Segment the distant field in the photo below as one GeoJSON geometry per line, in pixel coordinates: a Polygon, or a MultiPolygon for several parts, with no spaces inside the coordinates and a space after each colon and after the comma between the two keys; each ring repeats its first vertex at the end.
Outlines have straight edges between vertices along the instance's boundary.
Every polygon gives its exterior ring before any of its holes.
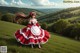
{"type": "Polygon", "coordinates": [[[14,35],[15,31],[21,28],[26,27],[18,24],[16,24],[2,21],[0,21],[0,45],[4,45],[8,47],[8,53],[80,53],[80,42],[67,38],[60,36],[56,35],[58,34],[51,33],[51,37],[47,43],[41,46],[43,47],[40,49],[36,47],[33,49],[29,46],[25,46],[18,43],[14,37],[14,35]],[[23,47],[20,47],[21,46],[23,47]]]}

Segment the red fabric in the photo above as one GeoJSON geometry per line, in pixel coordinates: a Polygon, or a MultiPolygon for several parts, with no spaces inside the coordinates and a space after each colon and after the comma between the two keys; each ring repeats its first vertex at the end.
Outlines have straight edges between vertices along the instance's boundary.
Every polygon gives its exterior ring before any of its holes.
{"type": "MultiPolygon", "coordinates": [[[[22,29],[21,28],[22,33],[24,33],[27,38],[25,38],[23,34],[20,34],[20,30],[17,30],[15,34],[16,39],[22,44],[27,45],[32,44],[36,44],[41,43],[42,44],[47,42],[50,37],[50,36],[49,32],[40,28],[41,32],[42,33],[38,36],[33,35],[30,30],[31,29],[27,29],[27,28],[31,28],[32,25],[30,24],[28,25],[26,26],[28,27],[26,27],[22,29]],[[43,33],[44,31],[44,35],[43,37],[43,33]],[[32,35],[33,38],[31,38],[32,35]],[[41,37],[41,38],[40,39],[40,37],[41,37]],[[37,38],[37,39],[36,40],[36,38],[37,38]]],[[[37,22],[36,26],[40,26],[37,22]]]]}
{"type": "Polygon", "coordinates": [[[40,26],[39,23],[36,23],[36,26],[40,26]]]}

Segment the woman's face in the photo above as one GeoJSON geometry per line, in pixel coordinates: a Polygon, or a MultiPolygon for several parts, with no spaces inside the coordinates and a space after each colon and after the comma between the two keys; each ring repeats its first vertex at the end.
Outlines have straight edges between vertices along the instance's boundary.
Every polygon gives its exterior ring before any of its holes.
{"type": "Polygon", "coordinates": [[[33,15],[32,18],[35,18],[37,16],[33,15]]]}

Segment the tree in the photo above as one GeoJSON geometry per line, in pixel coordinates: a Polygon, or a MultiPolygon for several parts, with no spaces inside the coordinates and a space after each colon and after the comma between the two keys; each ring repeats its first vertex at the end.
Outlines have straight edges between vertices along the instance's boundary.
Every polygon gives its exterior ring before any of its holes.
{"type": "Polygon", "coordinates": [[[13,22],[15,16],[14,15],[14,14],[7,13],[3,15],[1,19],[2,20],[4,21],[13,22]]]}
{"type": "Polygon", "coordinates": [[[64,36],[72,38],[71,33],[72,29],[73,31],[73,26],[75,25],[71,24],[65,29],[64,28],[63,34],[64,36]]]}
{"type": "Polygon", "coordinates": [[[23,25],[27,25],[28,24],[28,20],[22,20],[21,24],[23,25]]]}
{"type": "Polygon", "coordinates": [[[80,40],[80,23],[74,23],[76,24],[72,24],[65,29],[63,33],[64,36],[69,37],[75,39],[80,40]]]}
{"type": "Polygon", "coordinates": [[[63,19],[61,19],[59,20],[53,24],[51,28],[53,28],[51,29],[55,31],[52,31],[58,33],[63,34],[61,33],[65,30],[64,29],[68,27],[70,23],[67,21],[63,19]]]}
{"type": "Polygon", "coordinates": [[[46,30],[48,28],[47,23],[46,24],[45,22],[41,24],[41,28],[45,29],[46,30]]]}
{"type": "Polygon", "coordinates": [[[80,23],[77,23],[73,25],[73,29],[71,30],[71,34],[70,35],[78,40],[80,40],[80,23]]]}

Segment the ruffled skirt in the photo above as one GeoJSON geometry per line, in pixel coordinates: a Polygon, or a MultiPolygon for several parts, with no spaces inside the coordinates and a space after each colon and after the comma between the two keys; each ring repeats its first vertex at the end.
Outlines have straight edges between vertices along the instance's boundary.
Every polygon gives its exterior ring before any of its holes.
{"type": "Polygon", "coordinates": [[[22,29],[16,31],[15,36],[16,40],[22,44],[26,45],[33,44],[43,44],[47,42],[50,37],[50,36],[49,32],[40,28],[41,29],[37,29],[37,27],[32,27],[34,28],[30,27],[26,27],[22,29]]]}

